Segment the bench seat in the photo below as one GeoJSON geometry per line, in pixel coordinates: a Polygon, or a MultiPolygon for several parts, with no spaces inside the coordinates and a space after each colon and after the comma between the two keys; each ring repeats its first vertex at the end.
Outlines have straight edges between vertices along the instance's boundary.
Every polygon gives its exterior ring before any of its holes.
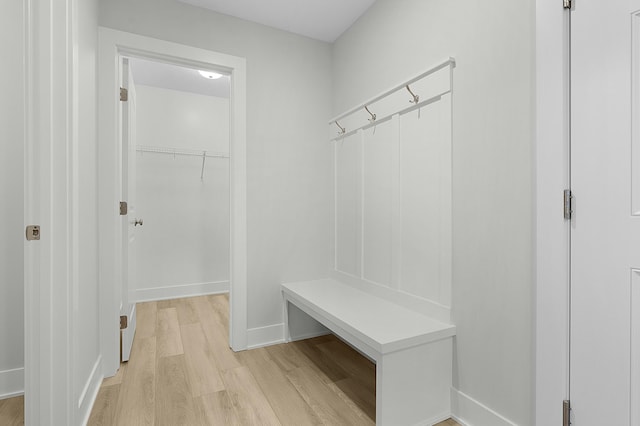
{"type": "Polygon", "coordinates": [[[322,324],[342,339],[366,355],[376,363],[376,417],[378,425],[431,425],[448,418],[450,411],[450,391],[452,376],[452,339],[456,331],[455,326],[438,321],[402,306],[333,279],[322,279],[311,281],[282,284],[282,291],[285,303],[285,336],[287,341],[291,340],[289,333],[288,303],[292,304],[322,324]]]}

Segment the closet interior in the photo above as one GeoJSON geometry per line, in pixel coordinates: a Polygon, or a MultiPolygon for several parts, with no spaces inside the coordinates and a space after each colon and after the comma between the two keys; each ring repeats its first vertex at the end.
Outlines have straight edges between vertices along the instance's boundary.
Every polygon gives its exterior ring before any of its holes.
{"type": "Polygon", "coordinates": [[[129,292],[135,302],[186,297],[191,295],[225,292],[229,291],[229,76],[216,74],[210,79],[197,70],[131,57],[130,62],[137,96],[136,115],[136,213],[143,222],[137,229],[137,280],[129,292]]]}

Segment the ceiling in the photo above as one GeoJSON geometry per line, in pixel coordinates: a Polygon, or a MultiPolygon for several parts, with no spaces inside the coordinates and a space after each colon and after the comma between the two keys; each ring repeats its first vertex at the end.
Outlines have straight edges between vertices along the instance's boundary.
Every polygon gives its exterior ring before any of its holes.
{"type": "Polygon", "coordinates": [[[181,2],[209,9],[219,13],[236,17],[323,41],[332,43],[362,15],[376,0],[177,0],[181,2]]]}
{"type": "Polygon", "coordinates": [[[136,85],[143,85],[199,94],[225,98],[229,98],[230,86],[230,80],[228,75],[215,80],[210,80],[203,77],[194,69],[158,62],[137,58],[129,58],[129,62],[131,67],[134,81],[136,85]]]}

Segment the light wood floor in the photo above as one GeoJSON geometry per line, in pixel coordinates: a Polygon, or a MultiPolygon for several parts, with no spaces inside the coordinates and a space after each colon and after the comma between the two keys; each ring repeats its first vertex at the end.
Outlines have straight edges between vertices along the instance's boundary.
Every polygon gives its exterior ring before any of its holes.
{"type": "Polygon", "coordinates": [[[24,425],[24,397],[23,396],[2,400],[0,400],[0,425],[5,426],[15,426],[24,425]]]}
{"type": "MultiPolygon", "coordinates": [[[[325,336],[298,342],[236,353],[227,348],[228,298],[221,295],[138,304],[137,329],[130,361],[122,365],[117,375],[103,382],[92,412],[88,425],[296,425],[375,425],[375,365],[333,336],[325,336]]],[[[23,401],[15,399],[0,401],[0,425],[23,425],[23,401]]],[[[448,420],[438,426],[456,426],[455,422],[448,420]]]]}

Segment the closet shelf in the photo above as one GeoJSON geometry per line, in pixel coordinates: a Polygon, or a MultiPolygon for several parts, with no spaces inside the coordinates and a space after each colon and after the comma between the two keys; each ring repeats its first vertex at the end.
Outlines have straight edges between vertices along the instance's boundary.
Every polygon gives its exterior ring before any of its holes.
{"type": "Polygon", "coordinates": [[[211,152],[204,150],[194,150],[152,146],[138,145],[135,151],[145,153],[145,152],[152,153],[157,153],[168,154],[176,156],[190,156],[210,158],[230,158],[228,153],[215,152],[211,152]]]}

